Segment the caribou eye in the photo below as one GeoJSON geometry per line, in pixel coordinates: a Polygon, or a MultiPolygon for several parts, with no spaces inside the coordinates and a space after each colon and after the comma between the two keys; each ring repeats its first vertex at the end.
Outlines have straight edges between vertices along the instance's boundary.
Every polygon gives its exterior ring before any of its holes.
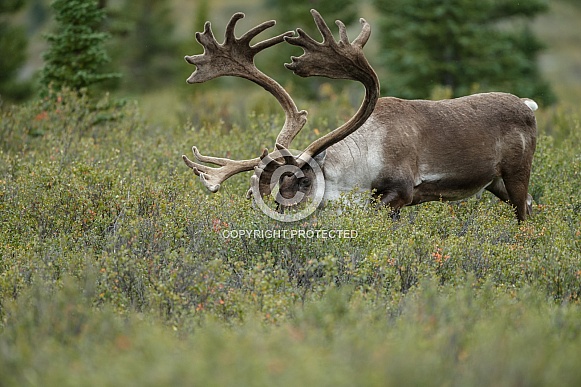
{"type": "Polygon", "coordinates": [[[311,184],[311,179],[307,178],[303,178],[305,179],[301,179],[299,183],[300,187],[305,188],[309,187],[311,184]]]}

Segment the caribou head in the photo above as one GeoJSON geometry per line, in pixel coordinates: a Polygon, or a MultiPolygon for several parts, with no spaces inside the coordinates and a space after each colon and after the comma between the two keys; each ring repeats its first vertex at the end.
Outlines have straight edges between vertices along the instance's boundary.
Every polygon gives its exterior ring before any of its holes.
{"type": "Polygon", "coordinates": [[[274,21],[262,23],[238,38],[234,34],[235,25],[244,15],[240,13],[233,15],[226,28],[225,39],[221,44],[215,40],[209,21],[195,39],[204,47],[204,54],[185,57],[186,61],[196,66],[196,71],[188,78],[187,83],[197,83],[227,75],[245,78],[260,85],[277,99],[285,113],[285,122],[270,153],[266,148],[259,157],[248,160],[234,160],[203,155],[193,146],[196,163],[183,155],[183,159],[211,192],[216,192],[224,181],[234,174],[254,170],[247,196],[258,198],[272,193],[278,187],[276,200],[283,208],[318,198],[323,201],[336,199],[343,193],[357,188],[371,192],[382,203],[391,207],[396,215],[403,206],[438,200],[459,200],[475,194],[485,189],[514,206],[518,220],[523,221],[531,212],[532,199],[527,192],[536,139],[536,122],[533,112],[537,107],[534,101],[503,93],[483,93],[455,99],[437,101],[379,98],[379,80],[362,51],[371,33],[371,26],[361,18],[362,29],[357,38],[350,42],[343,22],[336,21],[339,31],[338,42],[318,11],[310,10],[323,41],[316,41],[299,28],[252,45],[250,41],[260,33],[274,25],[274,21]],[[360,81],[365,88],[365,97],[357,112],[346,123],[319,138],[296,155],[289,150],[292,141],[306,123],[307,111],[299,110],[289,94],[274,80],[256,68],[253,58],[258,52],[282,42],[302,47],[304,54],[293,58],[285,67],[302,77],[316,76],[360,81]]]}

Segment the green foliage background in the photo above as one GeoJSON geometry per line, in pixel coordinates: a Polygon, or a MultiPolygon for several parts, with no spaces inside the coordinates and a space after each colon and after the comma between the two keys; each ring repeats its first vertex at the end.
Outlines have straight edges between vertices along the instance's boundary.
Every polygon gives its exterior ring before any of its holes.
{"type": "MultiPolygon", "coordinates": [[[[530,188],[536,202],[534,218],[518,225],[510,208],[490,195],[457,203],[432,203],[404,209],[401,220],[393,222],[387,212],[336,203],[303,223],[286,225],[268,219],[243,198],[249,176],[232,177],[217,194],[207,194],[179,157],[193,143],[213,155],[228,150],[235,157],[250,157],[263,146],[272,143],[282,123],[280,115],[242,110],[248,114],[245,126],[224,123],[219,114],[225,95],[200,96],[208,118],[201,124],[171,127],[148,124],[133,102],[120,106],[107,97],[96,105],[86,97],[67,91],[5,111],[0,122],[0,379],[3,385],[260,385],[400,385],[404,384],[513,385],[577,385],[581,379],[578,364],[581,348],[581,179],[581,139],[578,113],[539,116],[554,123],[551,136],[541,133],[530,188]],[[356,238],[349,239],[226,238],[233,230],[286,230],[356,230],[356,238]]],[[[348,95],[335,95],[333,104],[319,106],[318,117],[332,116],[337,106],[349,107],[348,95]]],[[[308,142],[325,122],[316,120],[303,132],[301,141],[308,142]]]]}
{"type": "Polygon", "coordinates": [[[171,2],[167,1],[134,0],[111,2],[108,6],[107,11],[109,15],[108,21],[113,37],[108,46],[112,56],[114,65],[123,70],[123,76],[117,86],[127,92],[141,92],[165,87],[173,82],[177,74],[181,60],[187,51],[180,46],[175,35],[175,20],[173,19],[171,2]]]}
{"type": "Polygon", "coordinates": [[[525,95],[545,104],[554,103],[555,96],[539,71],[536,59],[543,46],[524,21],[548,10],[548,2],[544,0],[529,1],[525,3],[510,1],[485,0],[476,2],[464,0],[442,1],[431,0],[395,1],[374,0],[382,16],[380,20],[380,59],[390,73],[383,93],[408,98],[423,98],[432,94],[439,85],[449,88],[451,96],[456,97],[473,93],[477,91],[508,90],[517,95],[525,95]]]}
{"type": "Polygon", "coordinates": [[[8,97],[15,100],[21,100],[26,98],[30,92],[30,84],[17,80],[16,76],[21,66],[25,63],[26,59],[27,38],[23,27],[14,25],[9,21],[11,16],[24,6],[25,0],[5,0],[0,5],[0,51],[2,54],[0,57],[0,96],[8,97]]]}

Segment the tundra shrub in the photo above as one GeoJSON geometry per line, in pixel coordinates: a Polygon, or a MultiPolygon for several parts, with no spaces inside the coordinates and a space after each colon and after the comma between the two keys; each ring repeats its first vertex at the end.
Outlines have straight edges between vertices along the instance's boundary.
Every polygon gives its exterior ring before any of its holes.
{"type": "Polygon", "coordinates": [[[416,380],[422,384],[435,376],[440,383],[477,384],[476,377],[494,384],[511,384],[518,380],[579,380],[578,367],[568,360],[579,357],[579,308],[581,289],[581,241],[579,127],[573,120],[565,142],[541,135],[530,185],[536,202],[532,219],[518,225],[511,208],[488,194],[457,203],[431,203],[403,209],[400,220],[393,221],[387,209],[352,204],[352,193],[299,223],[283,224],[269,219],[244,198],[250,176],[234,176],[217,194],[208,194],[179,157],[195,144],[207,154],[251,157],[275,140],[282,118],[250,114],[248,127],[223,127],[218,119],[194,126],[162,127],[145,123],[134,103],[116,106],[105,97],[95,110],[84,96],[64,91],[54,97],[4,111],[0,123],[0,369],[11,385],[21,385],[32,373],[50,384],[116,385],[125,378],[180,384],[182,380],[240,382],[271,384],[286,380],[321,383],[334,373],[339,384],[353,384],[363,374],[368,382],[416,380]],[[348,230],[348,237],[330,238],[329,230],[348,230]],[[260,237],[265,231],[290,237],[260,237]],[[530,352],[538,354],[532,357],[518,356],[530,352]]]}

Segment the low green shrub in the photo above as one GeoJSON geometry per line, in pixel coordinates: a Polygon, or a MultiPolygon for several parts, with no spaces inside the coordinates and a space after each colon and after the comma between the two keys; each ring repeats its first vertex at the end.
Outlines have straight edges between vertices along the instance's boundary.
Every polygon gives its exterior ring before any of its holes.
{"type": "MultiPolygon", "coordinates": [[[[170,128],[145,123],[135,103],[118,104],[107,97],[98,103],[64,90],[52,100],[38,100],[3,112],[0,125],[0,384],[4,385],[235,384],[264,385],[297,383],[345,385],[362,384],[549,384],[553,381],[574,385],[581,379],[573,360],[579,357],[581,274],[580,128],[577,120],[560,118],[553,130],[565,139],[540,134],[530,189],[536,203],[533,218],[519,225],[510,207],[488,194],[457,203],[429,203],[403,209],[400,219],[394,222],[386,209],[348,204],[350,195],[301,222],[286,224],[269,219],[244,198],[249,175],[234,176],[215,194],[208,194],[180,159],[195,144],[205,153],[221,156],[252,157],[273,143],[282,121],[279,116],[248,114],[248,127],[223,126],[216,111],[215,121],[170,128]],[[345,230],[344,238],[330,237],[329,230],[345,230]]],[[[322,121],[308,128],[302,141],[308,142],[322,121]]],[[[333,117],[336,106],[322,112],[333,117]]]]}

